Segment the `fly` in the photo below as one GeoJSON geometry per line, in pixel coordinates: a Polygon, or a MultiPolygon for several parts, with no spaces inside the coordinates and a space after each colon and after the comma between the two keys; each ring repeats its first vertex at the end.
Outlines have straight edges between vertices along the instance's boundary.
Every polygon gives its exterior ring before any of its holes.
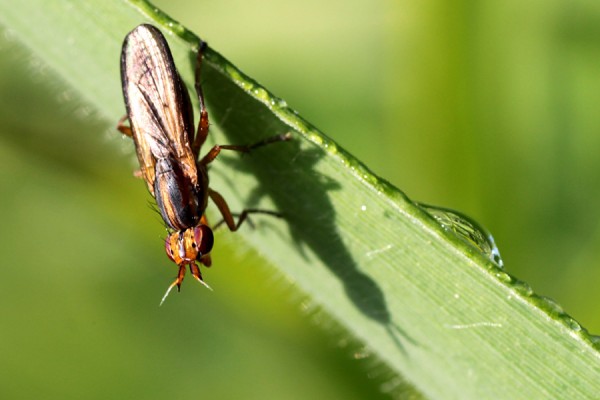
{"type": "Polygon", "coordinates": [[[278,216],[276,212],[257,209],[242,210],[236,222],[224,198],[209,187],[207,166],[218,156],[221,150],[232,150],[246,153],[258,147],[291,139],[291,134],[276,135],[251,145],[216,145],[203,157],[199,160],[199,152],[208,135],[209,120],[200,83],[200,67],[205,43],[201,41],[198,49],[195,73],[195,86],[200,106],[200,122],[194,130],[193,112],[190,96],[175,66],[169,47],[162,33],[153,26],[142,23],[125,37],[121,55],[121,80],[127,115],[120,120],[117,128],[124,134],[133,138],[140,167],[140,174],[155,199],[161,215],[170,232],[165,241],[166,255],[179,266],[177,278],[168,288],[162,299],[161,305],[175,285],[179,290],[188,265],[193,277],[208,288],[202,277],[198,262],[207,267],[211,265],[210,252],[213,246],[213,233],[206,219],[205,212],[209,198],[215,203],[229,229],[235,232],[250,213],[260,213],[278,216]],[[123,124],[129,119],[129,127],[123,124]]]}

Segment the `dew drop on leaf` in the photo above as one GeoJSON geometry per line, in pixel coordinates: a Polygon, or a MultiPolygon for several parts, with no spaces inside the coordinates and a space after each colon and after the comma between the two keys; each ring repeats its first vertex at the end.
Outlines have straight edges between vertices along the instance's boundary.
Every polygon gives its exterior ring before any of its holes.
{"type": "Polygon", "coordinates": [[[498,267],[503,268],[503,262],[493,237],[489,232],[473,219],[459,212],[450,209],[418,203],[418,205],[426,211],[430,215],[446,230],[454,234],[463,240],[479,249],[483,255],[495,263],[498,267]]]}

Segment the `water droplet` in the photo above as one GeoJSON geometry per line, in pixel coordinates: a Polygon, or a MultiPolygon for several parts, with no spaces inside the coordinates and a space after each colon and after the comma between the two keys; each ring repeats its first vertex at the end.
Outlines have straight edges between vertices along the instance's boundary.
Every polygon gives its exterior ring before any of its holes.
{"type": "Polygon", "coordinates": [[[357,351],[353,354],[353,358],[356,359],[364,359],[369,357],[370,356],[370,352],[365,348],[363,348],[358,351],[357,351]]]}
{"type": "Polygon", "coordinates": [[[566,316],[562,318],[563,321],[572,331],[577,332],[581,332],[583,328],[582,327],[579,323],[572,318],[568,316],[566,316]]]}
{"type": "Polygon", "coordinates": [[[543,296],[539,296],[537,300],[539,306],[542,308],[546,309],[552,315],[556,317],[563,316],[564,312],[563,308],[554,300],[548,297],[543,296]]]}
{"type": "Polygon", "coordinates": [[[495,275],[499,280],[505,283],[511,283],[513,279],[509,274],[502,272],[496,272],[495,275]]]}
{"type": "Polygon", "coordinates": [[[453,233],[458,237],[476,247],[489,259],[495,263],[498,267],[503,268],[503,262],[493,237],[489,232],[473,219],[459,212],[444,208],[418,203],[418,205],[434,218],[445,230],[453,233]]]}
{"type": "Polygon", "coordinates": [[[300,307],[301,311],[307,315],[311,315],[315,316],[318,310],[318,305],[313,301],[309,299],[305,299],[305,300],[301,302],[300,307]]]}
{"type": "Polygon", "coordinates": [[[252,91],[255,96],[256,97],[264,101],[269,99],[269,95],[267,91],[261,87],[255,87],[252,91]]]}
{"type": "Polygon", "coordinates": [[[523,296],[528,297],[532,296],[534,292],[532,288],[526,283],[518,280],[515,280],[512,285],[516,292],[523,296]]]}
{"type": "Polygon", "coordinates": [[[247,91],[251,91],[253,86],[251,83],[247,82],[242,80],[237,82],[243,89],[247,91]]]}
{"type": "Polygon", "coordinates": [[[62,90],[56,97],[57,101],[62,104],[65,103],[72,101],[72,97],[73,97],[70,91],[68,90],[62,90]]]}
{"type": "Polygon", "coordinates": [[[366,205],[361,205],[361,211],[366,211],[367,209],[366,205]]]}

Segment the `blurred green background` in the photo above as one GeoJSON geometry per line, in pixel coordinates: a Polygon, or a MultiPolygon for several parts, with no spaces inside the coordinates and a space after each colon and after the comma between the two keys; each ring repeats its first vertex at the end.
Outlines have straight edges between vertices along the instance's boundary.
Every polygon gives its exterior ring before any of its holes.
{"type": "MultiPolygon", "coordinates": [[[[596,0],[505,2],[312,1],[299,3],[267,1],[162,1],[154,3],[197,33],[242,70],[288,102],[294,109],[414,200],[454,208],[474,217],[494,234],[508,271],[531,284],[536,292],[553,298],[593,333],[600,333],[599,301],[600,263],[600,156],[600,4],[596,0]]],[[[216,243],[219,264],[210,274],[211,285],[220,289],[212,293],[189,284],[158,309],[158,302],[175,271],[162,252],[163,225],[150,207],[145,185],[131,176],[136,164],[131,147],[113,128],[115,121],[101,121],[12,40],[4,34],[0,46],[0,232],[1,260],[0,398],[125,398],[205,397],[210,398],[384,398],[377,388],[386,381],[385,371],[369,362],[352,360],[361,349],[323,318],[305,315],[302,296],[252,254],[237,251],[234,244],[216,243]]]]}

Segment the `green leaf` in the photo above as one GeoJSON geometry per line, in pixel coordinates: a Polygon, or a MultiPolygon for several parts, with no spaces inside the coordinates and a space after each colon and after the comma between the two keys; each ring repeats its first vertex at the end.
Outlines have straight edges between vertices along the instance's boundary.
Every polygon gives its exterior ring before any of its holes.
{"type": "MultiPolygon", "coordinates": [[[[293,132],[295,140],[257,151],[249,156],[223,155],[211,172],[211,185],[222,193],[232,208],[255,207],[279,210],[285,214],[285,220],[256,220],[257,230],[245,229],[234,235],[219,235],[216,240],[236,240],[241,237],[309,297],[305,307],[321,307],[365,345],[365,350],[356,356],[373,355],[427,397],[467,399],[592,398],[600,394],[600,366],[597,345],[588,333],[551,301],[536,296],[527,285],[511,277],[473,247],[444,228],[397,189],[380,178],[264,88],[236,68],[210,47],[204,56],[203,85],[211,119],[211,141],[222,143],[247,143],[273,134],[293,132]]],[[[42,61],[85,100],[97,116],[111,126],[123,114],[118,61],[122,39],[137,23],[150,22],[165,31],[182,77],[192,89],[194,54],[199,39],[144,1],[52,2],[31,0],[23,5],[0,3],[0,23],[38,59],[42,61]],[[52,30],[39,30],[37,26],[52,26],[52,30]]],[[[209,210],[212,219],[218,218],[214,210],[209,210]]],[[[393,390],[396,382],[392,381],[387,389],[393,390]]]]}

